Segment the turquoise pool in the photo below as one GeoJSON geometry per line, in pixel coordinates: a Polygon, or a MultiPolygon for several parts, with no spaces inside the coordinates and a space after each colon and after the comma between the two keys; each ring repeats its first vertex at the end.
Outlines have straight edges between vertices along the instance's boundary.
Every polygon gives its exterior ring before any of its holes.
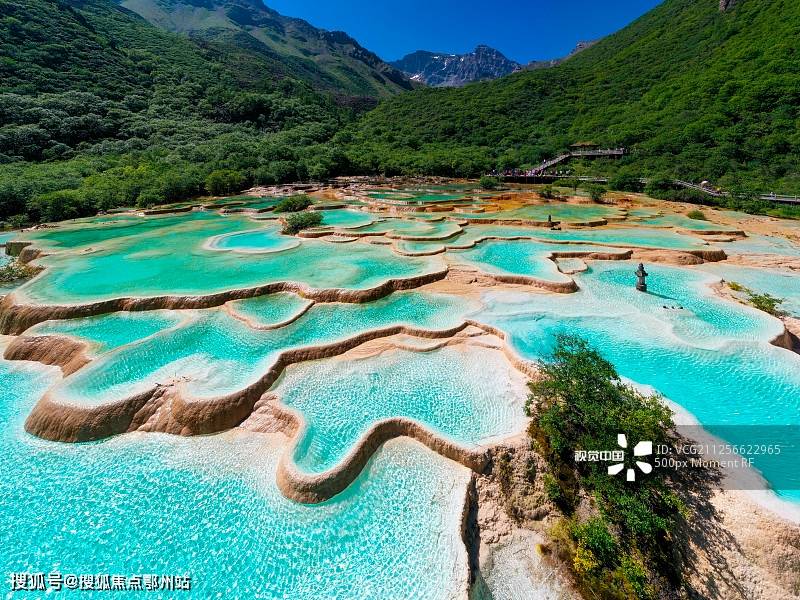
{"type": "MultiPolygon", "coordinates": [[[[650,265],[650,295],[634,291],[633,264],[594,263],[590,272],[577,276],[582,291],[559,298],[528,294],[488,294],[486,311],[476,317],[508,331],[514,347],[525,357],[538,360],[549,355],[556,332],[574,333],[586,338],[618,367],[620,374],[640,384],[649,385],[693,414],[711,433],[719,432],[728,442],[748,444],[748,428],[734,429],[730,426],[800,425],[800,356],[767,343],[783,328],[777,320],[748,308],[711,297],[704,286],[716,277],[691,270],[650,265]]],[[[800,440],[776,440],[789,445],[781,458],[758,457],[755,464],[783,497],[800,501],[800,469],[795,468],[800,455],[800,440]]]]}
{"type": "Polygon", "coordinates": [[[349,228],[366,226],[372,223],[376,217],[365,212],[356,210],[340,209],[333,209],[319,211],[323,218],[322,226],[330,226],[342,228],[349,228]]]}
{"type": "Polygon", "coordinates": [[[547,221],[550,216],[554,221],[573,222],[591,221],[613,217],[621,218],[623,214],[616,207],[590,204],[572,204],[560,202],[552,202],[554,203],[530,205],[511,210],[496,212],[457,214],[458,217],[468,219],[474,218],[485,219],[512,220],[522,219],[536,221],[547,221]]]}
{"type": "Polygon", "coordinates": [[[300,240],[294,237],[281,235],[281,226],[273,225],[253,230],[222,235],[211,239],[208,243],[209,249],[235,251],[249,253],[263,253],[278,252],[294,248],[300,245],[300,240]]]}
{"type": "MultiPolygon", "coordinates": [[[[35,400],[56,377],[56,370],[0,361],[0,508],[4,517],[0,523],[0,569],[3,573],[59,571],[63,574],[170,574],[191,576],[192,594],[174,592],[170,597],[241,597],[356,600],[365,596],[446,599],[466,588],[466,555],[460,536],[460,519],[469,472],[410,441],[390,442],[377,454],[359,478],[346,491],[323,505],[304,506],[285,499],[275,485],[277,463],[286,438],[245,433],[187,439],[153,434],[131,434],[100,443],[67,445],[44,442],[24,433],[23,422],[35,400]]],[[[59,592],[59,596],[78,598],[108,596],[108,592],[59,592]]],[[[163,597],[160,592],[128,593],[132,597],[163,597]]]]}
{"type": "Polygon", "coordinates": [[[169,311],[151,311],[144,313],[136,313],[120,312],[102,316],[68,320],[46,321],[31,328],[26,332],[26,336],[51,335],[64,335],[80,339],[91,344],[93,353],[101,354],[149,337],[157,333],[178,326],[185,318],[181,313],[169,311]]]}
{"type": "Polygon", "coordinates": [[[308,307],[312,302],[292,293],[278,293],[250,299],[231,302],[227,304],[234,316],[240,316],[256,327],[272,327],[285,322],[298,315],[308,307]]]}
{"type": "MultiPolygon", "coordinates": [[[[318,304],[299,319],[283,328],[265,331],[255,330],[220,309],[180,313],[188,321],[179,327],[166,330],[127,347],[110,352],[56,386],[57,397],[68,402],[92,405],[120,400],[145,391],[160,383],[182,380],[190,397],[205,398],[232,393],[256,382],[271,366],[281,351],[291,348],[330,343],[351,337],[361,332],[401,324],[408,324],[427,329],[449,329],[461,323],[468,312],[476,306],[452,296],[402,292],[366,305],[340,304],[318,304]]],[[[75,326],[72,333],[85,337],[91,334],[87,330],[98,326],[95,321],[89,321],[83,327],[75,326]]],[[[258,304],[246,305],[244,310],[259,320],[258,304]]]]}
{"type": "Polygon", "coordinates": [[[462,251],[451,251],[449,255],[452,259],[477,267],[484,272],[505,275],[520,275],[557,283],[569,282],[571,278],[559,271],[555,262],[548,257],[554,252],[613,252],[614,249],[602,246],[577,245],[556,245],[527,240],[488,240],[478,244],[475,248],[462,251]]]}
{"type": "MultiPolygon", "coordinates": [[[[193,218],[169,228],[169,234],[160,226],[138,235],[110,236],[93,253],[59,252],[38,261],[50,269],[20,289],[20,294],[29,301],[47,303],[81,303],[126,296],[192,295],[208,294],[280,281],[295,281],[316,288],[337,288],[362,289],[374,287],[392,278],[408,278],[442,269],[441,259],[400,257],[386,247],[369,244],[356,244],[346,247],[317,240],[304,240],[296,247],[273,254],[265,254],[215,251],[204,247],[208,240],[217,236],[253,229],[253,223],[245,218],[207,215],[193,218]]],[[[90,236],[84,231],[80,244],[94,244],[96,231],[90,236]]]]}
{"type": "Polygon", "coordinates": [[[348,361],[336,359],[299,364],[289,368],[273,389],[284,404],[300,412],[306,420],[307,426],[294,454],[295,461],[302,470],[316,473],[326,471],[337,465],[374,423],[393,417],[405,417],[419,421],[435,432],[470,449],[492,438],[518,433],[525,428],[524,406],[527,390],[523,376],[513,369],[501,353],[472,348],[446,347],[432,352],[397,350],[385,352],[375,357],[348,361]]]}
{"type": "Polygon", "coordinates": [[[673,227],[683,229],[699,231],[725,231],[732,230],[735,228],[721,224],[703,220],[693,219],[687,216],[678,214],[669,214],[639,221],[644,224],[659,227],[673,227]]]}
{"type": "Polygon", "coordinates": [[[780,308],[796,317],[800,317],[800,275],[787,270],[753,268],[722,262],[702,265],[702,270],[712,273],[730,282],[736,282],[749,288],[756,293],[767,293],[784,300],[780,308]]]}

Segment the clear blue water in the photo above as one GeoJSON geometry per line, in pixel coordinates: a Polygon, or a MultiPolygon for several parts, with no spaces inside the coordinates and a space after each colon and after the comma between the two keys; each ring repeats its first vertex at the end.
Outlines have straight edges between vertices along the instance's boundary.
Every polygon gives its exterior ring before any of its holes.
{"type": "MultiPolygon", "coordinates": [[[[367,597],[442,599],[452,597],[466,575],[466,557],[460,538],[460,514],[469,473],[408,440],[386,444],[354,484],[330,502],[310,507],[284,499],[275,485],[276,466],[285,437],[236,434],[187,439],[151,434],[133,434],[100,443],[64,445],[45,442],[24,433],[23,423],[35,400],[56,377],[56,370],[0,361],[0,527],[0,572],[60,572],[64,574],[189,574],[192,578],[192,594],[172,593],[169,597],[303,599],[333,598],[351,600],[367,597]]],[[[59,592],[56,596],[82,598],[109,597],[109,592],[59,592]]],[[[165,597],[162,592],[127,593],[131,597],[165,597]]],[[[17,593],[14,598],[41,598],[43,594],[17,593]]]]}
{"type": "Polygon", "coordinates": [[[548,257],[554,252],[564,251],[585,252],[599,251],[608,252],[613,250],[606,247],[583,245],[558,245],[526,240],[514,240],[508,241],[488,240],[478,244],[475,248],[463,251],[451,251],[450,255],[453,259],[475,266],[486,272],[502,274],[521,275],[554,282],[568,282],[571,278],[559,271],[555,262],[548,257]]]}
{"type": "Polygon", "coordinates": [[[658,227],[674,227],[684,229],[699,231],[707,231],[711,230],[718,231],[725,231],[735,229],[731,227],[710,221],[706,221],[693,219],[684,215],[674,214],[670,214],[642,220],[641,223],[658,227]]]}
{"type": "MultiPolygon", "coordinates": [[[[177,225],[171,226],[167,236],[161,220],[150,222],[151,231],[134,235],[126,232],[122,237],[109,236],[104,228],[102,239],[97,239],[97,232],[81,238],[80,243],[91,245],[93,252],[59,252],[38,261],[49,269],[41,276],[22,287],[19,292],[29,301],[47,303],[80,303],[127,296],[196,295],[255,286],[277,281],[294,281],[318,288],[339,288],[362,289],[376,286],[391,278],[406,278],[442,269],[441,259],[400,257],[386,247],[369,244],[353,244],[345,247],[316,240],[304,240],[298,247],[271,254],[221,252],[205,248],[205,244],[215,236],[251,230],[254,224],[245,217],[193,214],[177,225]]],[[[82,235],[82,230],[72,232],[60,231],[59,243],[66,243],[65,234],[73,244],[78,242],[72,235],[82,235]]],[[[126,227],[142,227],[138,224],[126,227]]]]}
{"type": "Polygon", "coordinates": [[[781,256],[796,257],[800,257],[800,244],[791,241],[785,238],[776,236],[766,236],[753,234],[744,239],[738,240],[732,242],[720,243],[715,244],[730,254],[772,254],[781,256]]]}
{"type": "Polygon", "coordinates": [[[298,239],[290,236],[283,236],[280,232],[281,228],[278,224],[240,233],[227,234],[210,240],[210,247],[214,249],[261,253],[277,252],[297,247],[300,243],[298,239]]]}
{"type": "MultiPolygon", "coordinates": [[[[582,335],[614,363],[622,376],[652,387],[693,414],[712,433],[718,432],[732,443],[752,443],[748,428],[730,429],[731,425],[800,425],[800,356],[766,343],[782,328],[776,320],[745,307],[708,297],[701,287],[710,277],[691,270],[648,265],[650,295],[634,291],[633,264],[594,264],[590,273],[577,276],[582,291],[553,300],[549,296],[522,294],[490,296],[487,312],[476,316],[507,331],[515,348],[528,359],[546,358],[552,348],[555,334],[562,332],[582,335]]],[[[783,497],[800,500],[800,470],[793,466],[800,457],[800,440],[782,439],[774,442],[790,444],[781,458],[758,457],[755,464],[783,497]]]]}
{"type": "Polygon", "coordinates": [[[680,249],[693,249],[707,246],[704,242],[696,238],[671,231],[640,227],[607,227],[592,229],[566,229],[559,231],[531,227],[495,225],[470,225],[462,235],[447,241],[447,245],[461,245],[483,237],[509,238],[514,237],[528,237],[543,241],[551,240],[613,245],[621,247],[634,247],[680,249]]]}
{"type": "MultiPolygon", "coordinates": [[[[266,372],[283,350],[304,346],[330,343],[351,337],[361,332],[403,323],[430,329],[448,329],[462,322],[465,314],[475,307],[455,297],[411,292],[402,292],[366,305],[340,304],[320,304],[286,327],[265,331],[255,330],[221,310],[185,311],[186,323],[107,354],[67,379],[57,390],[58,397],[74,403],[95,404],[120,400],[145,391],[156,385],[179,379],[187,381],[185,389],[192,397],[207,398],[240,390],[253,383],[266,372]]],[[[253,318],[259,319],[257,306],[250,311],[253,318]]]]}
{"type": "Polygon", "coordinates": [[[461,231],[461,227],[455,223],[450,221],[421,221],[401,219],[387,219],[358,229],[359,232],[368,232],[378,234],[385,234],[393,236],[402,236],[425,237],[433,239],[444,239],[453,236],[461,231]]]}
{"type": "Polygon", "coordinates": [[[730,264],[724,262],[703,265],[702,270],[712,273],[730,282],[736,282],[748,288],[757,293],[767,293],[784,300],[780,308],[794,316],[800,317],[800,274],[786,270],[754,268],[730,264]]]}
{"type": "Polygon", "coordinates": [[[285,322],[297,315],[312,302],[292,293],[277,293],[265,296],[228,303],[228,307],[232,310],[234,314],[245,318],[248,322],[252,323],[257,327],[274,326],[285,322]]]}
{"type": "Polygon", "coordinates": [[[74,337],[90,343],[94,353],[104,353],[143,339],[162,331],[177,326],[184,318],[180,313],[169,311],[152,311],[143,313],[120,312],[97,317],[89,317],[70,320],[46,321],[26,331],[27,336],[44,335],[62,335],[74,337]]]}
{"type": "Polygon", "coordinates": [[[291,366],[273,389],[285,404],[299,411],[306,418],[307,426],[294,455],[295,461],[303,471],[319,473],[334,467],[355,445],[357,441],[373,424],[391,417],[404,417],[417,420],[441,435],[466,447],[473,447],[490,438],[518,433],[525,428],[524,407],[527,391],[523,377],[511,367],[500,352],[489,353],[485,350],[446,347],[432,352],[390,351],[374,357],[349,361],[334,359],[291,366]]]}
{"type": "Polygon", "coordinates": [[[376,217],[365,212],[356,210],[338,209],[320,211],[323,217],[323,226],[330,226],[344,228],[348,228],[365,226],[370,224],[374,221],[376,217]]]}

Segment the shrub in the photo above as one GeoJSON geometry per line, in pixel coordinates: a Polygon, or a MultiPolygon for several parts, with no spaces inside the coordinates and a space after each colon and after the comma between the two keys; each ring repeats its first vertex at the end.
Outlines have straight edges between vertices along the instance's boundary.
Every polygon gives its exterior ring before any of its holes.
{"type": "Polygon", "coordinates": [[[315,211],[310,211],[306,212],[299,212],[290,214],[287,218],[282,233],[289,235],[293,235],[305,229],[320,226],[323,220],[322,214],[315,211]]]}
{"type": "Polygon", "coordinates": [[[139,208],[148,208],[163,203],[164,199],[157,191],[151,189],[142,191],[137,198],[136,205],[139,208]]]}
{"type": "Polygon", "coordinates": [[[8,223],[11,229],[20,229],[24,227],[30,220],[27,214],[20,214],[18,215],[13,215],[8,218],[8,223]]]}
{"type": "Polygon", "coordinates": [[[241,172],[229,169],[212,171],[205,179],[205,188],[211,195],[218,196],[239,192],[247,187],[247,179],[241,172]]]}
{"type": "Polygon", "coordinates": [[[700,210],[695,209],[688,212],[687,215],[690,218],[696,220],[707,221],[706,215],[700,210]]]}
{"type": "Polygon", "coordinates": [[[595,184],[591,184],[585,188],[590,197],[593,201],[597,202],[603,199],[607,190],[604,186],[599,185],[595,184]]]}
{"type": "Polygon", "coordinates": [[[578,546],[578,551],[584,549],[584,555],[589,554],[594,558],[598,566],[606,569],[614,567],[618,561],[618,545],[614,537],[609,530],[604,520],[600,517],[595,517],[582,524],[573,527],[572,535],[578,546]]]}
{"type": "Polygon", "coordinates": [[[36,221],[61,221],[81,217],[89,216],[96,213],[96,206],[86,195],[82,190],[60,190],[35,196],[28,204],[28,212],[36,221]]]}
{"type": "Polygon", "coordinates": [[[567,550],[581,588],[619,590],[612,598],[633,597],[632,589],[660,576],[674,583],[680,581],[682,567],[676,556],[677,531],[685,519],[685,507],[674,489],[676,473],[668,469],[656,469],[632,486],[622,477],[608,476],[607,463],[575,462],[576,450],[611,450],[617,447],[617,435],[623,431],[633,443],[648,439],[655,446],[673,444],[671,413],[658,396],[645,396],[621,381],[615,367],[579,337],[561,335],[557,339],[552,361],[540,364],[541,378],[532,384],[527,409],[532,418],[529,432],[554,476],[544,477],[546,494],[567,514],[573,514],[576,502],[569,499],[590,496],[601,516],[582,523],[576,521],[571,530],[572,544],[567,550]],[[625,556],[643,556],[642,577],[637,576],[635,586],[618,562],[625,556]]]}
{"type": "Polygon", "coordinates": [[[733,291],[740,292],[744,292],[747,288],[740,284],[736,282],[728,282],[728,287],[733,291]]]}
{"type": "Polygon", "coordinates": [[[479,181],[479,184],[482,189],[489,190],[493,190],[498,188],[500,184],[499,179],[495,177],[487,176],[482,176],[479,181]]]}
{"type": "Polygon", "coordinates": [[[549,186],[545,186],[539,190],[539,194],[542,198],[547,199],[554,199],[558,197],[557,193],[552,186],[548,185],[549,186]]]}
{"type": "Polygon", "coordinates": [[[640,192],[645,188],[637,176],[630,174],[625,174],[621,173],[609,180],[609,188],[617,191],[636,192],[640,192]]]}
{"type": "Polygon", "coordinates": [[[758,293],[736,282],[728,282],[728,287],[733,291],[744,293],[747,297],[749,304],[757,309],[777,317],[785,316],[787,314],[779,308],[784,303],[784,299],[775,297],[767,293],[758,293]]]}
{"type": "Polygon", "coordinates": [[[21,263],[17,259],[0,268],[0,283],[6,284],[15,282],[23,279],[27,279],[32,277],[40,271],[40,269],[21,263]]]}
{"type": "Polygon", "coordinates": [[[787,314],[779,308],[784,301],[783,299],[775,297],[767,293],[756,293],[750,290],[745,289],[745,292],[748,296],[750,304],[757,309],[777,317],[787,314]]]}
{"type": "Polygon", "coordinates": [[[283,199],[277,203],[274,210],[278,213],[293,212],[303,211],[312,205],[311,199],[306,194],[301,194],[299,195],[294,195],[283,199]]]}

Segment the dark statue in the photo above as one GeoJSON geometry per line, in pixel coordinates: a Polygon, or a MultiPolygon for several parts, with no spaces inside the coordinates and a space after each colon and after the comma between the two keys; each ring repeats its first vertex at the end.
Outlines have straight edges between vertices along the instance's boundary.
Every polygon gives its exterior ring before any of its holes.
{"type": "Polygon", "coordinates": [[[636,275],[638,279],[636,286],[636,290],[643,292],[647,292],[647,286],[646,279],[649,274],[645,271],[643,263],[640,263],[636,272],[636,275]]]}

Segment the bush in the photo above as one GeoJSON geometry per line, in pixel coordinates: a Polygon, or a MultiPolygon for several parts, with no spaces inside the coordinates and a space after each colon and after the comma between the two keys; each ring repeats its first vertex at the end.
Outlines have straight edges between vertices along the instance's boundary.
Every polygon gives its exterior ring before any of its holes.
{"type": "Polygon", "coordinates": [[[247,187],[247,179],[241,172],[229,169],[212,171],[205,179],[205,188],[211,195],[218,196],[239,192],[247,187]]]}
{"type": "Polygon", "coordinates": [[[557,193],[552,186],[548,185],[540,189],[538,193],[542,198],[547,199],[554,199],[558,197],[557,193]]]}
{"type": "Polygon", "coordinates": [[[631,444],[648,439],[655,446],[673,444],[671,413],[658,396],[645,396],[623,383],[613,365],[579,337],[559,335],[551,362],[540,364],[541,379],[531,384],[527,411],[533,417],[529,432],[554,476],[544,477],[546,493],[569,515],[575,513],[576,498],[591,496],[600,516],[581,524],[577,519],[571,529],[572,545],[567,549],[581,588],[619,590],[608,598],[633,598],[633,588],[662,577],[673,583],[680,583],[682,566],[674,549],[686,510],[675,490],[674,471],[657,468],[634,485],[627,483],[624,477],[609,476],[606,462],[575,462],[575,452],[579,450],[612,450],[617,447],[617,434],[625,432],[631,444]],[[619,565],[624,556],[643,557],[643,575],[633,582],[619,565]]]}
{"type": "Polygon", "coordinates": [[[616,540],[609,530],[604,520],[600,517],[595,517],[582,524],[574,526],[572,532],[573,538],[577,544],[576,558],[584,563],[578,568],[590,572],[595,571],[599,568],[610,569],[617,565],[619,549],[616,540]]]}
{"type": "Polygon", "coordinates": [[[30,278],[37,274],[41,269],[20,263],[17,259],[0,268],[0,283],[4,284],[11,283],[30,278]]]}
{"type": "Polygon", "coordinates": [[[747,293],[750,304],[757,309],[777,317],[784,316],[786,313],[779,308],[783,304],[784,300],[780,298],[777,298],[767,293],[756,293],[750,290],[745,290],[745,293],[747,293]]]}
{"type": "Polygon", "coordinates": [[[136,202],[136,206],[139,208],[149,208],[164,203],[164,199],[156,190],[144,190],[139,195],[136,202]]]}
{"type": "Polygon", "coordinates": [[[8,223],[11,229],[20,229],[24,227],[30,220],[27,214],[20,214],[18,215],[13,215],[8,218],[8,223]]]}
{"type": "Polygon", "coordinates": [[[482,176],[479,181],[479,184],[482,189],[489,190],[493,190],[498,188],[500,184],[499,179],[495,177],[487,176],[482,176]]]}
{"type": "Polygon", "coordinates": [[[96,206],[86,195],[82,190],[61,190],[35,196],[28,204],[28,212],[34,220],[52,222],[88,216],[96,214],[96,206]]]}
{"type": "Polygon", "coordinates": [[[690,218],[696,220],[707,221],[706,215],[700,210],[695,209],[688,212],[687,215],[690,218]]]}
{"type": "Polygon", "coordinates": [[[595,184],[591,184],[585,188],[590,197],[593,201],[598,202],[603,199],[607,191],[605,187],[600,185],[595,184]]]}
{"type": "Polygon", "coordinates": [[[293,235],[305,229],[320,226],[323,220],[321,212],[311,211],[306,212],[299,212],[290,214],[287,218],[282,233],[289,235],[293,235]]]}
{"type": "Polygon", "coordinates": [[[642,184],[637,176],[630,174],[625,174],[621,173],[609,179],[609,188],[613,190],[638,193],[644,189],[644,185],[642,184]]]}
{"type": "Polygon", "coordinates": [[[306,194],[301,194],[288,197],[283,199],[277,203],[274,210],[278,213],[293,212],[303,211],[312,205],[311,199],[306,194]]]}
{"type": "Polygon", "coordinates": [[[737,282],[728,282],[728,286],[732,291],[741,292],[745,291],[747,288],[737,282]]]}

